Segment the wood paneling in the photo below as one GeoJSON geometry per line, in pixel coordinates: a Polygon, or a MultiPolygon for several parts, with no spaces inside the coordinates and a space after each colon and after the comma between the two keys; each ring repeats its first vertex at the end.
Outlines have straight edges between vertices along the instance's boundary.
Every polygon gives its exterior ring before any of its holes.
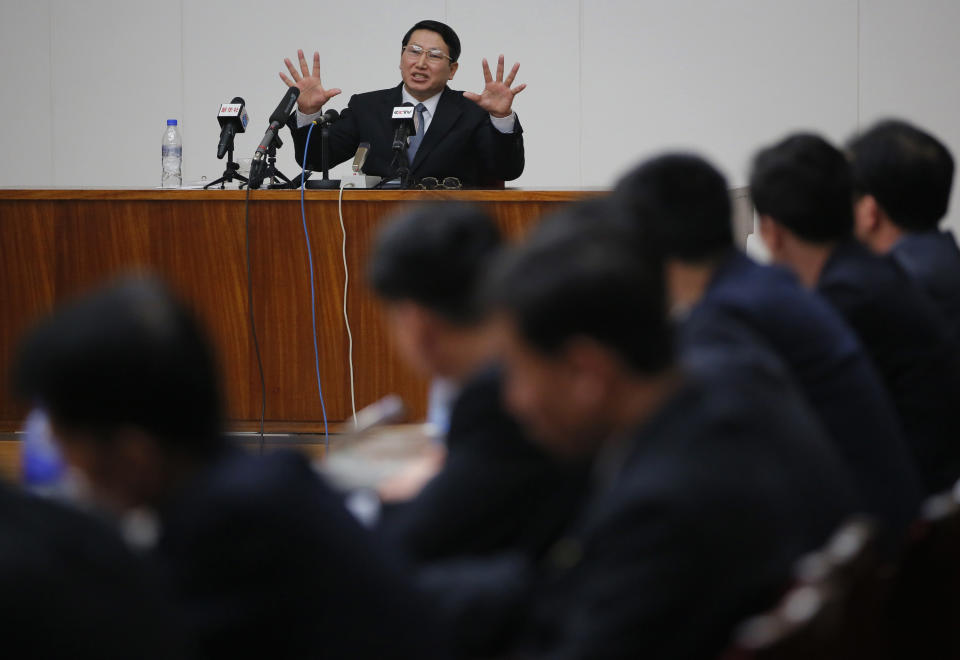
{"type": "Polygon", "coordinates": [[[21,476],[21,442],[17,439],[0,439],[0,480],[10,483],[19,483],[21,476]]]}
{"type": "MultiPolygon", "coordinates": [[[[25,328],[61,300],[127,271],[152,271],[160,274],[196,309],[212,337],[220,355],[230,427],[249,429],[260,415],[260,385],[248,318],[245,250],[244,191],[75,190],[0,190],[0,309],[0,431],[18,428],[25,404],[13,400],[8,376],[17,339],[25,328]]],[[[268,427],[283,431],[319,430],[322,417],[315,376],[308,261],[297,191],[253,191],[249,211],[254,311],[266,382],[268,427]]],[[[349,275],[348,311],[353,333],[357,407],[362,407],[393,391],[403,396],[416,419],[425,411],[426,383],[405,368],[389,341],[379,305],[366,288],[365,275],[370,246],[383,218],[402,204],[429,199],[453,199],[481,204],[497,219],[507,236],[522,235],[543,214],[588,192],[555,190],[508,190],[496,191],[346,191],[342,199],[349,275]]],[[[344,275],[337,191],[307,191],[305,209],[312,248],[320,373],[329,420],[342,421],[351,414],[346,335],[342,315],[344,275]]]]}
{"type": "Polygon", "coordinates": [[[15,203],[11,210],[0,204],[0,302],[0,395],[0,417],[4,429],[11,430],[19,427],[19,421],[23,419],[23,409],[14,404],[9,391],[14,346],[22,334],[35,319],[51,310],[55,301],[57,251],[55,237],[57,203],[39,201],[27,203],[15,203]]]}

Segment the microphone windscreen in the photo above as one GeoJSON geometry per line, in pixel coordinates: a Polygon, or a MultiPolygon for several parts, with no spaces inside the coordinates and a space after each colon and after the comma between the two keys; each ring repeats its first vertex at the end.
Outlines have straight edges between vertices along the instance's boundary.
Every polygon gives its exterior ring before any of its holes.
{"type": "Polygon", "coordinates": [[[276,122],[283,125],[293,110],[297,100],[300,94],[300,90],[294,86],[290,86],[287,90],[280,103],[270,117],[270,124],[276,122]]]}

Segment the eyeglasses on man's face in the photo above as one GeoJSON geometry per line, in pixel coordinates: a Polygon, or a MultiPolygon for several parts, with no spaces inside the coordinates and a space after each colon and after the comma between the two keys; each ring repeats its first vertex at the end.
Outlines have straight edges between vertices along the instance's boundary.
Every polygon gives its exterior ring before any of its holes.
{"type": "Polygon", "coordinates": [[[452,63],[452,58],[441,50],[436,48],[430,49],[426,49],[419,45],[415,44],[409,44],[401,48],[403,53],[411,60],[418,60],[425,52],[429,62],[439,63],[449,59],[452,63]]]}

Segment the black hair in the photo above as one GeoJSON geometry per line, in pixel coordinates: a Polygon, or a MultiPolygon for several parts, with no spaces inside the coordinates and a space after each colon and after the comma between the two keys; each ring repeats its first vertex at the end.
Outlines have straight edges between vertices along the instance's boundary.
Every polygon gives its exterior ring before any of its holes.
{"type": "Polygon", "coordinates": [[[492,218],[476,206],[452,202],[434,202],[416,206],[395,217],[383,228],[376,239],[370,264],[370,283],[380,298],[393,301],[410,300],[461,326],[472,324],[483,316],[481,289],[487,270],[502,244],[500,231],[492,218]]]}
{"type": "Polygon", "coordinates": [[[512,318],[525,341],[543,354],[556,356],[573,338],[582,337],[594,340],[615,352],[632,371],[642,374],[659,373],[673,363],[673,333],[667,314],[665,288],[660,264],[639,257],[631,235],[621,226],[594,216],[603,204],[594,201],[584,205],[575,205],[543,220],[528,241],[501,256],[492,272],[488,293],[494,306],[512,318]]]}
{"type": "Polygon", "coordinates": [[[113,430],[130,425],[153,435],[159,443],[186,453],[202,454],[220,444],[221,402],[214,355],[193,315],[156,278],[128,277],[62,306],[31,330],[21,342],[14,368],[14,387],[21,396],[43,407],[54,421],[69,428],[92,432],[95,437],[106,439],[113,430]]]}
{"type": "Polygon", "coordinates": [[[769,216],[801,238],[814,243],[824,243],[849,239],[853,230],[853,186],[850,166],[844,154],[820,136],[802,133],[790,136],[775,144],[760,151],[754,158],[750,180],[751,197],[759,214],[769,216]]]}
{"type": "Polygon", "coordinates": [[[449,49],[449,55],[451,59],[451,63],[457,62],[461,53],[461,46],[460,41],[455,31],[447,25],[441,22],[433,20],[422,20],[418,22],[406,32],[402,40],[402,46],[405,47],[409,42],[411,35],[417,30],[428,30],[439,34],[449,49]]]}
{"type": "Polygon", "coordinates": [[[690,154],[666,154],[645,162],[623,176],[615,187],[615,198],[629,220],[635,224],[644,244],[661,251],[665,257],[689,261],[700,261],[714,257],[731,249],[734,243],[731,221],[731,204],[726,180],[718,170],[701,157],[690,154]]]}
{"type": "Polygon", "coordinates": [[[922,231],[935,229],[948,210],[954,174],[954,159],[945,145],[928,133],[906,122],[898,120],[886,120],[877,124],[861,135],[851,140],[848,145],[856,192],[873,196],[895,225],[907,231],[922,231]]]}

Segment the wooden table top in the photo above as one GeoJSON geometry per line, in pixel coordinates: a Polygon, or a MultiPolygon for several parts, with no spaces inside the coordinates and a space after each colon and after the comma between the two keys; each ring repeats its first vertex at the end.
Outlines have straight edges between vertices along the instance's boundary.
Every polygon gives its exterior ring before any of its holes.
{"type": "MultiPolygon", "coordinates": [[[[568,202],[609,191],[599,188],[509,188],[500,190],[378,190],[344,189],[343,201],[357,200],[370,201],[408,201],[412,198],[421,199],[451,199],[480,202],[489,201],[515,202],[520,201],[543,202],[568,202]]],[[[0,200],[83,200],[152,201],[245,200],[247,190],[228,189],[224,190],[109,188],[0,188],[0,200]]],[[[300,198],[300,189],[292,190],[257,190],[249,192],[251,200],[292,200],[300,198]]],[[[336,200],[340,194],[338,190],[308,190],[304,191],[306,200],[336,200]]]]}

